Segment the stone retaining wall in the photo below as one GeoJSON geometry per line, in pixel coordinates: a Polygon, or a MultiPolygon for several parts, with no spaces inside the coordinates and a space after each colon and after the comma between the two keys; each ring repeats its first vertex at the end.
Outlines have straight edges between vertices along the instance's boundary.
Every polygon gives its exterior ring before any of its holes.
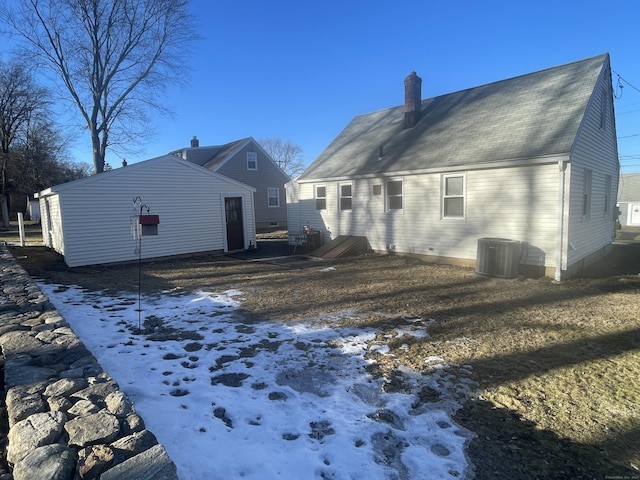
{"type": "Polygon", "coordinates": [[[0,480],[66,479],[137,480],[177,480],[176,467],[152,433],[145,429],[143,420],[135,412],[134,406],[120,390],[118,386],[102,369],[93,355],[88,351],[63,318],[4,246],[0,246],[0,344],[4,365],[4,394],[9,427],[6,457],[13,473],[0,475],[0,480]]]}

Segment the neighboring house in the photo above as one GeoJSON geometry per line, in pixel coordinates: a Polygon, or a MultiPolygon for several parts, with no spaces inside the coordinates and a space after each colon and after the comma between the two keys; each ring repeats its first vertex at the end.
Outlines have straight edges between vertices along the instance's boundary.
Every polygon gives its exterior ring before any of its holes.
{"type": "Polygon", "coordinates": [[[618,205],[620,212],[618,220],[621,226],[640,226],[640,173],[621,174],[618,189],[618,205]]]}
{"type": "Polygon", "coordinates": [[[285,196],[285,185],[290,179],[286,174],[260,146],[252,137],[217,146],[199,146],[199,141],[194,135],[190,147],[172,152],[172,154],[215,172],[251,186],[255,188],[255,215],[256,227],[257,231],[263,231],[287,228],[287,210],[285,196]]]}
{"type": "Polygon", "coordinates": [[[562,280],[610,248],[615,232],[615,203],[619,171],[609,54],[603,54],[589,59],[421,101],[421,80],[413,71],[405,80],[405,105],[355,117],[298,179],[288,183],[289,231],[301,231],[306,223],[324,233],[325,241],[344,235],[365,236],[373,250],[423,255],[434,261],[475,266],[481,239],[508,239],[521,242],[516,261],[521,273],[545,274],[562,280]]]}
{"type": "Polygon", "coordinates": [[[50,247],[64,256],[66,264],[71,267],[87,265],[119,262],[202,252],[220,253],[251,248],[256,246],[253,206],[253,188],[171,155],[166,155],[53,187],[36,194],[40,204],[44,245],[50,247]],[[136,237],[140,229],[144,235],[136,237]]]}

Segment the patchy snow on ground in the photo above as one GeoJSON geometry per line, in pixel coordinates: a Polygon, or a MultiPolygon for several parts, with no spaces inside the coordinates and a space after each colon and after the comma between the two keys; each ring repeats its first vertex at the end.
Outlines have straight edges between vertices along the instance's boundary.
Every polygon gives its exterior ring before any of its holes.
{"type": "MultiPolygon", "coordinates": [[[[435,380],[405,367],[401,373],[414,388],[408,392],[385,392],[382,379],[372,377],[365,368],[372,360],[364,358],[369,351],[386,356],[389,347],[374,343],[375,329],[335,327],[331,316],[284,324],[279,321],[250,323],[237,313],[243,295],[240,291],[210,292],[152,297],[124,294],[115,296],[54,285],[38,284],[111,377],[134,403],[137,411],[176,464],[180,480],[225,479],[387,479],[464,478],[472,474],[463,449],[472,435],[450,420],[451,405],[417,402],[416,394],[423,386],[439,387],[435,380]]],[[[409,325],[395,331],[400,336],[424,338],[424,327],[412,329],[409,325]]]]}

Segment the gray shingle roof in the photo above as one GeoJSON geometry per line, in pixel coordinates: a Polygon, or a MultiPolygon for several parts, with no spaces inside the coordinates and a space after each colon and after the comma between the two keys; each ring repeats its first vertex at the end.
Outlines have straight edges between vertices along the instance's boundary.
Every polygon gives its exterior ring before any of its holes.
{"type": "Polygon", "coordinates": [[[186,159],[191,162],[208,169],[214,171],[223,163],[227,160],[228,156],[233,153],[238,146],[248,142],[251,138],[245,138],[228,143],[223,145],[213,146],[194,147],[177,151],[182,157],[182,152],[187,151],[186,159]]]}
{"type": "Polygon", "coordinates": [[[422,118],[413,129],[403,129],[404,105],[355,117],[298,179],[311,180],[385,174],[478,165],[495,162],[519,161],[570,152],[584,113],[599,76],[608,58],[608,53],[588,59],[453,93],[422,100],[422,118]],[[385,153],[379,157],[380,145],[385,153]]]}
{"type": "Polygon", "coordinates": [[[618,189],[618,202],[640,202],[640,173],[633,173],[629,174],[621,174],[618,189]]]}

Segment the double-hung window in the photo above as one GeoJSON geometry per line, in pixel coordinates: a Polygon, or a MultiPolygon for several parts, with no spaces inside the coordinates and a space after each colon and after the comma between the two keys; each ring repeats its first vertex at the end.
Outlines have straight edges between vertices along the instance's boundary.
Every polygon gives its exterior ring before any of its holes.
{"type": "Polygon", "coordinates": [[[604,86],[601,91],[600,102],[600,113],[599,128],[604,131],[606,127],[607,117],[607,109],[608,105],[607,96],[607,92],[604,86]]]}
{"type": "Polygon", "coordinates": [[[339,203],[341,211],[352,210],[352,184],[350,183],[339,184],[339,203]]]}
{"type": "Polygon", "coordinates": [[[402,179],[392,179],[386,181],[386,211],[401,211],[403,208],[403,183],[402,179]]]}
{"type": "Polygon", "coordinates": [[[592,175],[592,169],[584,169],[583,184],[583,194],[582,211],[582,215],[584,219],[590,218],[591,205],[592,175]]]}
{"type": "Polygon", "coordinates": [[[451,174],[442,176],[442,218],[464,218],[465,214],[465,178],[463,174],[451,174]]]}
{"type": "Polygon", "coordinates": [[[605,189],[604,208],[604,212],[605,216],[611,213],[611,197],[612,179],[611,175],[606,175],[605,180],[605,189]]]}
{"type": "Polygon", "coordinates": [[[268,188],[268,207],[271,208],[276,208],[280,206],[279,195],[279,189],[277,188],[268,188]]]}
{"type": "Polygon", "coordinates": [[[315,198],[316,210],[326,210],[326,185],[315,185],[315,198]]]}
{"type": "Polygon", "coordinates": [[[247,152],[247,169],[250,170],[256,170],[258,169],[257,164],[257,153],[255,152],[247,152]]]}

